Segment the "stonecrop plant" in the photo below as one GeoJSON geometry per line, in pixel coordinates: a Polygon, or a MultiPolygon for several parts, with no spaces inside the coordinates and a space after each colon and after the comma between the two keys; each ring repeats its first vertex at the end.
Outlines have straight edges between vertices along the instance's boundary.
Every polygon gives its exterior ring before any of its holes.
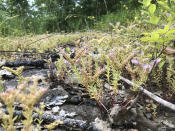
{"type": "Polygon", "coordinates": [[[8,89],[4,92],[0,94],[0,97],[1,99],[4,103],[8,112],[8,114],[3,114],[5,113],[1,112],[1,118],[3,123],[2,125],[5,130],[10,131],[14,131],[16,130],[15,121],[18,117],[19,116],[14,116],[15,112],[15,103],[19,101],[20,105],[23,109],[22,113],[25,119],[20,121],[23,123],[24,127],[22,130],[25,131],[30,131],[34,129],[33,122],[33,117],[34,119],[33,113],[35,109],[34,105],[36,104],[36,103],[46,90],[45,88],[41,89],[38,89],[37,84],[38,86],[38,79],[41,79],[32,77],[30,78],[26,78],[22,80],[24,81],[20,84],[18,86],[16,89],[8,89]],[[29,85],[28,87],[28,83],[29,81],[33,81],[33,85],[29,85]]]}
{"type": "Polygon", "coordinates": [[[23,76],[22,75],[22,71],[23,73],[24,66],[22,66],[20,67],[15,70],[11,68],[7,67],[2,67],[2,69],[4,69],[12,73],[17,76],[18,79],[20,83],[24,80],[23,76]]]}
{"type": "MultiPolygon", "coordinates": [[[[130,80],[138,85],[143,85],[147,89],[149,78],[159,86],[166,79],[168,83],[168,88],[170,88],[170,92],[175,92],[175,63],[174,59],[175,53],[175,47],[174,43],[175,35],[175,0],[160,0],[156,3],[152,3],[151,0],[142,0],[143,8],[142,13],[150,20],[144,20],[147,24],[153,27],[150,31],[145,32],[141,32],[142,30],[137,28],[137,24],[132,23],[127,27],[121,26],[118,21],[115,25],[111,24],[113,30],[110,35],[106,34],[101,35],[95,34],[93,38],[84,42],[80,43],[80,41],[74,43],[76,47],[72,53],[70,48],[56,48],[56,52],[58,52],[60,57],[55,63],[56,69],[56,81],[59,80],[65,82],[66,77],[75,77],[78,81],[87,91],[90,97],[96,100],[101,107],[101,101],[104,100],[105,94],[108,90],[113,99],[118,94],[119,88],[123,86],[120,80],[120,76],[123,76],[130,80]],[[103,86],[105,85],[110,85],[107,87],[103,86]],[[141,38],[139,35],[142,33],[141,38]]],[[[1,110],[0,115],[3,123],[2,125],[5,130],[10,131],[16,130],[15,121],[17,120],[17,116],[14,117],[15,107],[15,102],[19,102],[21,107],[23,108],[22,114],[24,115],[25,119],[20,122],[24,125],[23,131],[30,131],[34,129],[33,122],[34,117],[32,112],[37,111],[40,116],[37,120],[39,124],[37,126],[38,130],[40,130],[40,125],[42,122],[42,115],[44,111],[44,105],[41,103],[41,110],[35,109],[35,104],[47,89],[39,88],[37,87],[39,78],[34,77],[28,78],[23,78],[22,73],[24,67],[20,67],[15,70],[8,67],[4,67],[2,68],[16,75],[19,80],[19,84],[16,89],[8,89],[0,94],[0,98],[4,103],[9,114],[5,114],[1,110]],[[29,85],[29,81],[33,81],[33,85],[29,85]]],[[[51,131],[57,124],[64,124],[59,120],[46,126],[51,131]]],[[[53,65],[52,60],[46,60],[51,71],[53,65]]],[[[152,105],[155,115],[157,106],[152,102],[152,105]]],[[[138,87],[131,87],[131,91],[138,91],[138,87]]],[[[2,82],[0,79],[0,88],[2,88],[2,82]]],[[[73,82],[73,78],[71,78],[71,82],[73,82]]]]}
{"type": "MultiPolygon", "coordinates": [[[[151,77],[150,74],[152,74],[152,80],[159,85],[160,85],[162,78],[163,66],[165,66],[165,61],[169,63],[168,67],[167,78],[166,78],[169,82],[170,89],[174,89],[174,66],[173,68],[174,62],[166,53],[169,48],[173,48],[172,42],[175,37],[174,15],[175,14],[174,7],[174,0],[166,1],[157,1],[157,4],[151,2],[151,0],[144,0],[140,2],[143,4],[143,12],[148,16],[149,20],[145,20],[149,26],[150,24],[155,28],[152,28],[151,32],[142,32],[143,37],[137,37],[133,40],[133,36],[138,36],[140,32],[136,30],[137,24],[132,24],[127,27],[121,26],[119,22],[115,25],[112,25],[114,29],[113,30],[112,35],[105,35],[100,38],[94,38],[85,43],[80,46],[77,43],[73,58],[69,48],[65,50],[59,49],[59,53],[61,54],[61,59],[56,62],[56,66],[58,71],[58,75],[62,76],[69,75],[74,75],[78,79],[79,83],[83,85],[88,91],[90,96],[98,101],[99,99],[103,99],[104,91],[104,84],[107,83],[112,87],[113,94],[117,95],[116,94],[121,83],[117,83],[120,79],[119,76],[127,76],[130,80],[139,85],[145,85],[151,77]],[[161,25],[161,19],[167,16],[167,25],[161,25]],[[105,79],[100,78],[105,74],[105,79]],[[158,11],[162,11],[160,15],[158,11]],[[127,75],[129,72],[129,78],[127,75]],[[167,3],[170,2],[171,4],[167,3]]],[[[132,90],[137,92],[137,88],[133,86],[132,90]]],[[[64,80],[63,76],[61,79],[64,80]]]]}

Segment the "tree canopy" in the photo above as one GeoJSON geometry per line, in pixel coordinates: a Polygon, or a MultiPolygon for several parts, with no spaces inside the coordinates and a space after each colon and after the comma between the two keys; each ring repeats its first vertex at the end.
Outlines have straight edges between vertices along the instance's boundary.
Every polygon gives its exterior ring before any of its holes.
{"type": "Polygon", "coordinates": [[[122,8],[123,4],[126,4],[133,8],[133,9],[139,6],[139,4],[138,0],[36,0],[31,3],[29,0],[2,0],[0,3],[0,17],[0,24],[1,34],[7,34],[16,30],[23,30],[28,33],[40,33],[49,32],[47,33],[64,31],[67,32],[74,31],[83,29],[86,27],[91,28],[89,27],[93,27],[94,23],[94,18],[98,19],[102,16],[107,14],[119,11],[122,8]]]}

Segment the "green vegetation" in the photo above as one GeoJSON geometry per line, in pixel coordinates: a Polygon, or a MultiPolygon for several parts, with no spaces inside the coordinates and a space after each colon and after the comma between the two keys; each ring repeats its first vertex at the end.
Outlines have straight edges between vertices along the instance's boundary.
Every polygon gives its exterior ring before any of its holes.
{"type": "MultiPolygon", "coordinates": [[[[139,5],[137,1],[132,2],[129,0],[123,8],[118,2],[109,8],[108,7],[112,2],[107,4],[99,2],[96,10],[93,2],[87,1],[83,2],[79,0],[78,7],[73,0],[69,0],[62,3],[55,1],[47,1],[45,2],[38,0],[33,4],[37,11],[34,10],[29,18],[27,17],[30,7],[25,0],[21,3],[16,3],[10,0],[1,2],[1,6],[5,2],[9,2],[6,8],[11,9],[11,14],[5,10],[0,12],[2,15],[0,27],[0,31],[1,35],[20,35],[29,34],[22,37],[18,36],[0,37],[0,50],[8,51],[29,52],[34,52],[41,53],[55,50],[54,51],[60,55],[60,58],[55,63],[57,70],[57,75],[60,80],[65,81],[65,76],[70,76],[74,75],[88,92],[91,98],[95,99],[99,105],[104,98],[104,82],[108,83],[111,87],[111,100],[113,99],[122,85],[119,81],[121,76],[127,76],[129,73],[129,79],[133,82],[139,85],[144,85],[146,89],[154,88],[149,86],[151,82],[154,82],[156,90],[162,90],[166,87],[168,95],[172,96],[175,91],[175,72],[174,61],[175,51],[174,47],[175,29],[174,23],[175,13],[175,0],[161,0],[156,2],[149,0],[144,0],[140,2],[144,5],[140,13],[138,8],[130,9],[134,4],[139,5]],[[66,32],[79,30],[82,29],[97,29],[105,31],[110,31],[110,33],[105,33],[94,31],[70,34],[53,34],[33,35],[29,33],[50,33],[64,31],[66,32]],[[71,53],[69,47],[65,50],[58,48],[59,45],[65,44],[72,41],[76,47],[75,58],[70,58],[71,53]],[[18,4],[24,8],[17,8],[13,9],[12,6],[18,4]],[[17,26],[14,29],[13,24],[18,26],[20,22],[24,22],[21,27],[17,26]],[[63,6],[60,10],[56,10],[57,5],[63,6]],[[113,11],[116,7],[121,7],[118,11],[113,11]],[[165,81],[167,82],[166,86],[160,81],[165,81]],[[78,41],[81,36],[84,42],[78,41]],[[101,75],[105,75],[105,79],[100,78],[101,75]],[[129,17],[129,13],[134,12],[129,17]],[[102,8],[107,10],[99,10],[102,8]],[[166,72],[166,76],[162,74],[166,72]],[[94,51],[98,52],[95,55],[94,51]]],[[[4,129],[9,130],[15,130],[14,122],[17,118],[13,118],[14,108],[13,103],[19,100],[24,110],[23,113],[26,119],[22,122],[25,127],[24,131],[28,131],[34,128],[32,124],[33,120],[32,114],[35,109],[34,106],[45,90],[37,90],[38,78],[23,78],[21,75],[23,68],[22,66],[16,70],[6,67],[2,67],[16,75],[20,81],[20,85],[15,90],[8,90],[0,95],[0,97],[7,107],[9,114],[5,116],[1,111],[1,116],[4,129]],[[26,85],[29,80],[33,80],[33,85],[28,87],[26,85]],[[27,87],[30,92],[28,94],[25,92],[27,87]]],[[[50,130],[62,122],[59,120],[47,126],[46,127],[50,130]]],[[[151,106],[154,107],[154,114],[156,114],[156,109],[157,107],[153,101],[151,106]]],[[[133,86],[130,90],[137,92],[138,88],[133,86]]],[[[3,54],[6,60],[9,54],[3,54]]],[[[42,119],[38,119],[39,123],[41,124],[42,119]]]]}
{"type": "Polygon", "coordinates": [[[24,0],[17,1],[11,0],[1,0],[0,5],[0,35],[6,36],[11,35],[16,35],[20,36],[28,34],[39,34],[48,33],[61,32],[65,32],[86,31],[90,29],[107,30],[108,24],[112,22],[114,25],[116,22],[116,20],[122,23],[122,25],[127,25],[129,21],[133,20],[135,14],[134,12],[138,9],[141,4],[136,0],[125,0],[127,1],[119,0],[109,0],[111,1],[104,0],[100,1],[94,0],[66,0],[62,1],[54,0],[45,1],[41,0],[35,0],[32,4],[30,1],[24,0]]]}
{"type": "Polygon", "coordinates": [[[34,105],[36,103],[46,90],[47,89],[42,89],[38,90],[37,88],[38,80],[39,79],[41,78],[34,78],[30,77],[32,78],[24,78],[26,79],[22,81],[24,82],[18,86],[17,89],[8,89],[3,93],[0,94],[0,97],[3,101],[7,107],[6,107],[9,114],[8,115],[1,112],[1,118],[3,122],[3,124],[2,125],[5,130],[14,131],[16,128],[14,124],[16,119],[17,119],[17,115],[15,118],[13,116],[15,108],[14,104],[17,100],[18,101],[20,102],[20,106],[24,109],[23,112],[23,114],[26,119],[22,121],[25,127],[23,130],[24,131],[30,131],[34,129],[33,124],[32,126],[33,118],[34,116],[32,115],[34,110],[35,110],[34,105]],[[33,81],[33,85],[32,85],[28,87],[29,89],[26,88],[29,81],[33,81]],[[28,90],[31,92],[27,93],[27,91],[28,90]]]}

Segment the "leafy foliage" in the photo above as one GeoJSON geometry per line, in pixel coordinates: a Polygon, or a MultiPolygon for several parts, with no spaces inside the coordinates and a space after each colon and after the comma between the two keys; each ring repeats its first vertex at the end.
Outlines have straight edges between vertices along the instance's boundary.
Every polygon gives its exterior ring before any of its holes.
{"type": "MultiPolygon", "coordinates": [[[[171,65],[174,65],[173,58],[170,58],[174,56],[174,55],[172,52],[174,49],[172,42],[174,40],[175,36],[174,16],[175,14],[175,1],[173,0],[168,1],[163,1],[161,0],[157,1],[158,5],[154,4],[152,4],[150,0],[143,0],[142,3],[145,9],[146,7],[148,11],[143,11],[145,12],[150,16],[150,20],[146,22],[153,24],[158,25],[158,22],[161,23],[161,19],[162,17],[166,17],[166,22],[167,24],[162,25],[162,27],[160,30],[160,26],[159,24],[158,29],[154,29],[152,32],[148,33],[143,33],[144,37],[140,38],[142,39],[140,40],[149,43],[151,43],[151,46],[157,53],[152,56],[153,58],[161,57],[163,53],[166,57],[164,60],[168,63],[169,63],[169,67],[166,67],[170,70],[167,74],[168,78],[167,78],[170,84],[170,87],[173,89],[174,87],[174,75],[171,73],[174,71],[174,67],[171,65]],[[156,8],[160,8],[161,13],[158,18],[158,16],[156,16],[156,8]],[[159,55],[158,53],[159,51],[159,55]]],[[[158,80],[158,76],[157,78],[157,83],[160,83],[161,80],[158,80]]],[[[160,66],[161,70],[163,70],[162,66],[160,66]]],[[[165,64],[165,62],[162,63],[165,64]]],[[[175,92],[173,90],[171,91],[175,92]]],[[[164,79],[166,79],[165,77],[164,79]]]]}
{"type": "Polygon", "coordinates": [[[130,0],[126,1],[118,0],[119,1],[113,0],[108,1],[106,0],[101,1],[95,0],[70,0],[58,1],[51,0],[47,1],[39,0],[35,0],[32,4],[30,1],[24,0],[17,1],[11,0],[2,0],[0,4],[0,19],[0,34],[4,36],[11,35],[23,35],[32,33],[36,34],[45,33],[50,33],[63,31],[66,32],[76,32],[74,31],[93,29],[98,27],[98,29],[104,30],[101,26],[101,22],[104,24],[111,22],[115,22],[111,15],[114,16],[113,14],[120,14],[117,16],[115,16],[115,20],[118,19],[122,23],[126,25],[128,23],[125,21],[125,17],[131,21],[133,17],[125,14],[125,9],[134,10],[140,5],[137,0],[132,1],[130,0]],[[108,16],[102,16],[106,14],[108,16]],[[130,16],[129,18],[126,17],[130,16]]]}
{"type": "Polygon", "coordinates": [[[34,104],[36,104],[36,103],[46,90],[47,89],[42,89],[38,90],[37,87],[38,82],[38,78],[29,78],[25,78],[25,79],[22,84],[21,84],[16,88],[18,89],[8,89],[4,92],[0,94],[0,97],[1,99],[5,104],[7,108],[7,110],[9,114],[5,114],[1,113],[1,118],[3,121],[3,128],[6,130],[14,130],[16,129],[16,125],[15,127],[14,123],[18,116],[14,117],[15,106],[14,105],[15,102],[20,101],[21,105],[22,108],[23,106],[23,114],[26,119],[22,121],[25,127],[23,130],[27,130],[25,131],[31,130],[35,127],[32,126],[33,118],[34,104]],[[33,79],[34,83],[27,89],[27,86],[28,82],[32,80],[33,79]],[[26,90],[30,91],[29,92],[28,94],[26,90]],[[37,95],[35,94],[37,91],[37,95]]]}
{"type": "MultiPolygon", "coordinates": [[[[106,90],[110,92],[111,102],[119,92],[119,88],[124,85],[120,81],[120,76],[124,76],[126,77],[138,85],[144,85],[145,88],[152,88],[151,82],[155,83],[157,89],[168,88],[168,94],[173,94],[175,90],[175,83],[174,52],[173,41],[175,37],[174,21],[175,9],[174,0],[166,1],[161,0],[155,3],[150,0],[144,0],[140,2],[143,4],[142,19],[149,18],[143,21],[151,28],[142,28],[139,24],[131,23],[126,27],[115,20],[119,17],[118,16],[110,23],[111,29],[111,34],[95,32],[89,32],[85,33],[88,38],[83,42],[75,39],[80,38],[81,33],[72,35],[68,34],[64,35],[56,35],[49,39],[35,42],[32,36],[28,36],[23,38],[11,38],[14,39],[18,39],[15,42],[9,38],[2,38],[2,42],[7,42],[8,44],[0,44],[1,48],[6,50],[25,51],[27,50],[31,52],[37,51],[41,53],[50,51],[50,48],[60,55],[60,58],[55,63],[57,71],[58,80],[65,81],[66,76],[74,76],[78,81],[88,92],[90,97],[96,100],[99,105],[101,105],[101,101],[105,100],[106,90]],[[69,47],[63,48],[59,48],[61,44],[72,42],[72,40],[75,47],[74,53],[69,47]],[[164,17],[166,17],[167,21],[165,25],[161,24],[165,21],[164,17]],[[105,84],[109,85],[108,89],[106,89],[105,84]],[[32,41],[32,43],[28,43],[28,41],[32,41]],[[117,22],[116,25],[112,23],[117,22]]],[[[46,22],[41,23],[42,27],[44,27],[41,32],[53,32],[63,30],[67,31],[71,30],[75,30],[84,23],[90,27],[88,24],[95,24],[97,16],[111,12],[122,3],[116,3],[113,1],[104,3],[98,2],[94,0],[80,1],[77,4],[75,0],[66,1],[45,1],[37,0],[34,4],[37,9],[38,19],[41,18],[46,22]],[[107,10],[102,10],[99,8],[94,12],[95,4],[104,8],[107,10]],[[111,3],[115,4],[109,9],[108,7],[111,3]],[[77,27],[71,28],[77,24],[77,27]],[[83,12],[87,9],[87,13],[83,12]]],[[[28,87],[30,91],[29,95],[24,91],[26,82],[14,90],[8,90],[0,95],[6,105],[9,113],[8,115],[0,115],[3,119],[3,127],[8,130],[15,130],[14,122],[17,118],[13,118],[14,108],[13,103],[18,99],[22,104],[24,111],[23,113],[26,119],[22,122],[27,130],[31,130],[33,118],[32,113],[34,110],[34,105],[39,98],[44,92],[44,90],[37,90],[38,81],[35,77],[33,85],[28,87]]],[[[21,75],[23,68],[22,66],[16,70],[5,67],[3,68],[16,75],[20,80],[25,82],[32,78],[24,79],[21,75]]],[[[101,27],[95,26],[98,28],[105,28],[107,23],[111,20],[115,13],[113,14],[104,16],[104,22],[101,27]],[[105,21],[109,16],[109,20],[105,21]]],[[[63,122],[58,121],[46,126],[50,130],[63,122]]],[[[151,106],[154,114],[156,114],[157,105],[151,102],[151,106]]],[[[13,14],[18,14],[21,10],[12,8],[9,6],[8,8],[12,10],[13,14]]],[[[21,3],[17,3],[21,6],[28,7],[25,0],[21,3]]],[[[25,11],[20,16],[22,20],[26,16],[25,11]]],[[[137,87],[129,88],[133,91],[138,91],[137,87]]],[[[17,4],[11,1],[8,1],[9,5],[17,4]]],[[[127,3],[123,8],[128,10],[127,3]]],[[[38,38],[42,36],[34,36],[38,38]]],[[[132,3],[132,0],[127,2],[132,3]]],[[[41,119],[37,121],[43,121],[41,119]]],[[[127,11],[122,13],[125,14],[127,11]]],[[[47,60],[52,64],[51,61],[47,60]]]]}

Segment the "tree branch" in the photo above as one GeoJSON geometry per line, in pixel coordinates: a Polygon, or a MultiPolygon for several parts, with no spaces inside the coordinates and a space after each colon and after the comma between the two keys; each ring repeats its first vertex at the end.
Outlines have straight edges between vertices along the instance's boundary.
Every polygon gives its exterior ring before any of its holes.
{"type": "Polygon", "coordinates": [[[147,90],[140,86],[136,84],[125,78],[121,76],[120,75],[120,79],[128,84],[132,86],[138,87],[141,92],[142,92],[148,96],[152,99],[161,104],[164,105],[164,106],[169,108],[173,110],[174,112],[175,110],[175,105],[157,96],[147,90]]]}

